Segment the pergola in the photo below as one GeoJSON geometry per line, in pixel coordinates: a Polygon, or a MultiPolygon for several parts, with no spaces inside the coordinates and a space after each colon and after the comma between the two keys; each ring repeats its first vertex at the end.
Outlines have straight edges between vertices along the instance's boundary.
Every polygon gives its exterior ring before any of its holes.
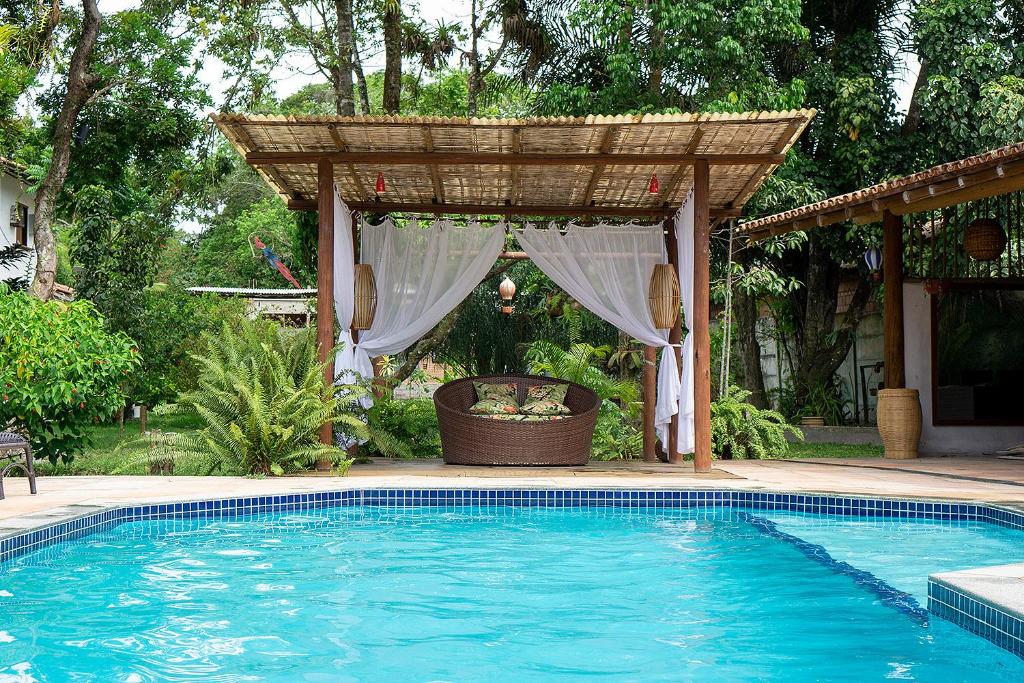
{"type": "MultiPolygon", "coordinates": [[[[711,470],[709,292],[709,241],[713,223],[740,215],[743,205],[780,163],[814,115],[814,110],[731,114],[691,114],[494,119],[426,117],[310,117],[216,114],[211,117],[222,133],[292,209],[319,211],[318,270],[318,341],[324,361],[333,345],[333,189],[334,185],[353,211],[512,216],[572,216],[666,219],[685,201],[692,187],[695,212],[694,245],[694,318],[686,323],[695,340],[695,467],[698,472],[711,470]],[[376,181],[382,174],[387,190],[376,193],[376,181]],[[659,179],[657,192],[650,191],[654,175],[659,179]]],[[[644,458],[654,460],[653,371],[645,372],[644,458]]],[[[679,463],[684,457],[669,443],[669,460],[679,463]]],[[[671,341],[679,343],[682,329],[677,321],[671,341]]],[[[322,436],[330,440],[329,424],[322,436]]],[[[667,250],[674,262],[674,245],[667,250]]],[[[657,351],[647,348],[647,359],[657,351]]]]}
{"type": "MultiPolygon", "coordinates": [[[[754,241],[799,230],[820,229],[848,221],[858,224],[881,222],[883,233],[882,273],[884,282],[883,303],[884,383],[887,388],[907,388],[906,361],[916,353],[906,353],[903,283],[919,283],[938,291],[947,286],[1024,287],[1024,141],[972,156],[774,215],[743,223],[736,231],[754,241]],[[968,224],[978,218],[992,218],[1002,226],[1006,241],[1003,251],[997,258],[982,260],[972,258],[964,244],[968,224]]],[[[933,336],[933,331],[918,329],[910,331],[933,336]]]]}

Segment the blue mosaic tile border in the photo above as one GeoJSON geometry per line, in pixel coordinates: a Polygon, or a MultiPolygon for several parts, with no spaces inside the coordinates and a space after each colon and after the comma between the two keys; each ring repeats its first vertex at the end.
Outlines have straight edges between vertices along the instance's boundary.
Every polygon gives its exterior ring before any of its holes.
{"type": "Polygon", "coordinates": [[[941,583],[928,580],[928,609],[933,613],[1019,656],[1024,658],[1024,621],[1019,616],[1005,612],[998,607],[941,583]]]}
{"type": "Polygon", "coordinates": [[[910,594],[895,588],[873,574],[840,560],[836,560],[823,546],[815,544],[783,531],[772,521],[762,517],[743,512],[739,516],[763,534],[794,546],[798,550],[807,558],[824,566],[834,572],[850,578],[859,586],[877,597],[882,604],[905,615],[919,625],[927,626],[929,621],[928,611],[921,607],[917,600],[910,594]]]}
{"type": "Polygon", "coordinates": [[[474,506],[551,507],[608,507],[634,509],[672,509],[702,507],[786,511],[883,519],[926,519],[950,521],[982,521],[1017,529],[1024,529],[1024,513],[983,504],[942,501],[911,500],[734,490],[603,489],[383,489],[374,488],[289,494],[115,507],[0,539],[0,562],[46,546],[105,530],[122,523],[143,520],[185,518],[220,518],[262,513],[303,510],[350,505],[401,507],[414,506],[441,507],[474,506]]]}

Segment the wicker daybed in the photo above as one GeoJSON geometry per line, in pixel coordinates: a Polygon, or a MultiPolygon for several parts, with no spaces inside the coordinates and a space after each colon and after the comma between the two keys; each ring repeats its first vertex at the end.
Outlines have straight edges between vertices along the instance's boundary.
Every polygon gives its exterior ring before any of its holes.
{"type": "Polygon", "coordinates": [[[588,462],[600,400],[594,392],[577,384],[554,378],[529,375],[493,375],[460,379],[445,384],[434,392],[434,400],[439,422],[444,460],[449,464],[472,465],[516,465],[559,466],[582,465],[588,462]],[[469,409],[477,400],[473,381],[492,383],[515,383],[519,401],[523,402],[528,387],[543,384],[569,384],[564,402],[573,413],[558,420],[531,422],[503,421],[469,413],[469,409]]]}

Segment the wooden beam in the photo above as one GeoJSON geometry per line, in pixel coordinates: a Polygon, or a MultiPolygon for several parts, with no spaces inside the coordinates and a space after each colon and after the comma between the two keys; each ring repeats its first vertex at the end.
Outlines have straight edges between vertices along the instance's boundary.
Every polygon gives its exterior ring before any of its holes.
{"type": "Polygon", "coordinates": [[[647,166],[693,164],[701,160],[711,165],[753,165],[781,163],[785,157],[780,154],[688,154],[586,153],[582,154],[538,153],[525,153],[514,155],[504,152],[335,152],[331,153],[290,151],[286,152],[251,152],[245,155],[247,163],[254,166],[277,165],[305,165],[317,163],[318,159],[326,157],[334,163],[372,164],[383,167],[391,165],[428,165],[432,163],[448,165],[510,165],[557,166],[614,165],[647,166]]]}
{"type": "MultiPolygon", "coordinates": [[[[510,192],[509,201],[514,203],[520,200],[521,196],[521,173],[519,164],[512,163],[510,170],[510,192]]],[[[511,142],[512,154],[519,155],[522,151],[522,129],[518,127],[512,129],[511,134],[512,138],[511,142]]]]}
{"type": "MultiPolygon", "coordinates": [[[[661,206],[651,207],[556,206],[451,204],[406,204],[398,202],[375,202],[358,201],[349,203],[350,209],[383,213],[396,212],[432,214],[492,215],[545,216],[632,216],[663,217],[673,215],[678,208],[661,206]]],[[[726,207],[714,207],[710,213],[717,218],[739,217],[742,209],[726,207]]],[[[294,210],[316,210],[317,204],[314,200],[288,201],[288,208],[294,210]]]]}
{"type": "Polygon", "coordinates": [[[710,411],[711,392],[710,357],[710,251],[709,168],[706,162],[697,162],[694,167],[694,190],[693,321],[687,321],[689,334],[693,335],[694,361],[695,437],[694,466],[696,472],[710,472],[712,468],[711,416],[710,411]]]}
{"type": "Polygon", "coordinates": [[[904,346],[903,267],[903,218],[885,210],[883,214],[883,279],[884,283],[883,306],[884,383],[886,388],[905,388],[904,346]]]}
{"type": "MultiPolygon", "coordinates": [[[[324,373],[325,382],[332,385],[334,380],[333,363],[330,353],[334,346],[334,303],[333,299],[334,237],[334,190],[333,163],[328,159],[321,159],[317,165],[318,179],[318,212],[317,291],[317,334],[318,356],[321,363],[327,363],[324,373]]],[[[319,431],[322,444],[333,445],[333,431],[331,423],[324,423],[319,431]]]]}
{"type": "MultiPolygon", "coordinates": [[[[600,164],[593,167],[590,178],[586,187],[582,204],[584,206],[588,206],[591,202],[598,183],[605,169],[605,164],[600,164]]],[[[619,129],[619,126],[610,126],[605,130],[604,135],[599,146],[599,152],[603,154],[609,153],[619,129]]]]}
{"type": "MultiPolygon", "coordinates": [[[[429,170],[432,182],[435,197],[438,203],[442,203],[446,202],[443,184],[439,172],[437,163],[430,163],[429,170]]],[[[431,132],[429,127],[423,126],[421,131],[426,151],[430,153],[434,153],[434,145],[431,132]]]]}
{"type": "MultiPolygon", "coordinates": [[[[668,444],[663,444],[669,462],[676,464],[684,462],[684,456],[679,450],[678,442],[679,422],[680,416],[677,412],[670,420],[668,444]]],[[[681,356],[682,326],[681,316],[677,315],[676,319],[669,332],[669,342],[672,346],[670,352],[667,348],[663,353],[674,353],[676,361],[676,367],[680,369],[680,374],[682,369],[681,356]]],[[[666,249],[669,263],[672,267],[678,280],[679,272],[677,237],[672,223],[666,220],[666,249]]]]}
{"type": "MultiPolygon", "coordinates": [[[[355,167],[351,162],[345,165],[360,197],[366,198],[370,198],[355,167]]],[[[348,152],[348,147],[346,142],[334,124],[328,124],[327,128],[331,137],[337,148],[338,152],[348,152]]]]}
{"type": "Polygon", "coordinates": [[[657,356],[657,349],[649,345],[644,345],[643,352],[642,384],[643,408],[642,424],[643,428],[643,446],[642,457],[645,462],[657,462],[655,421],[656,413],[656,400],[657,382],[656,378],[657,356]]]}

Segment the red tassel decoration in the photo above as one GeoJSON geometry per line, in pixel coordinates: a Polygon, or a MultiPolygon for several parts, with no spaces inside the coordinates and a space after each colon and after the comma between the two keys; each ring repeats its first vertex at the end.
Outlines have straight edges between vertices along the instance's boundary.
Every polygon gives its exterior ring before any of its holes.
{"type": "Polygon", "coordinates": [[[655,195],[660,193],[660,187],[658,179],[656,174],[652,174],[648,190],[649,194],[655,195]]]}
{"type": "Polygon", "coordinates": [[[379,172],[376,181],[375,187],[375,191],[379,194],[385,192],[386,189],[385,180],[382,172],[379,172]]]}

